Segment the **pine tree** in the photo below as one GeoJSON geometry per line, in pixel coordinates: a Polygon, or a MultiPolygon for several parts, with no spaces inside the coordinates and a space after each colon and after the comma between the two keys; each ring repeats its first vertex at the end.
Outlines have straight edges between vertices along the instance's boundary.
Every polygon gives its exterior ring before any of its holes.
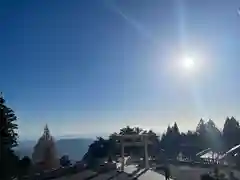
{"type": "Polygon", "coordinates": [[[16,132],[17,128],[17,124],[14,122],[18,119],[15,115],[13,110],[5,105],[5,101],[1,92],[0,97],[0,170],[1,168],[0,178],[1,180],[10,179],[15,175],[16,171],[16,166],[18,159],[16,155],[15,155],[13,151],[13,147],[17,146],[17,138],[18,136],[16,132]]]}

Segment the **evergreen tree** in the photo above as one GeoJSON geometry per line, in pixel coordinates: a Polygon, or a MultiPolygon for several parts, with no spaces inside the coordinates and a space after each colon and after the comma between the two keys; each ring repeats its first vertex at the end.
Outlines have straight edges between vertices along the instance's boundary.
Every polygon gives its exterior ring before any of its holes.
{"type": "Polygon", "coordinates": [[[207,143],[209,148],[211,148],[213,152],[218,153],[222,150],[222,136],[221,132],[216,126],[214,122],[210,119],[206,124],[206,131],[207,129],[206,137],[207,135],[206,139],[206,143],[207,143]]]}
{"type": "Polygon", "coordinates": [[[176,159],[177,156],[180,150],[180,143],[181,137],[177,123],[174,123],[174,125],[172,127],[168,126],[166,134],[162,136],[161,141],[161,148],[165,150],[165,154],[168,158],[175,159],[176,159]]]}
{"type": "Polygon", "coordinates": [[[118,134],[123,135],[129,135],[138,134],[138,130],[140,133],[140,128],[136,129],[137,128],[132,128],[128,126],[127,127],[120,129],[120,133],[118,134]]]}
{"type": "Polygon", "coordinates": [[[190,159],[195,159],[197,153],[201,151],[201,147],[199,147],[199,137],[197,133],[195,132],[189,131],[186,133],[182,133],[181,136],[181,148],[180,146],[181,151],[183,154],[185,156],[190,159]]]}
{"type": "Polygon", "coordinates": [[[207,142],[208,138],[207,131],[207,126],[203,119],[200,119],[200,120],[198,124],[196,130],[197,135],[198,133],[199,140],[198,138],[199,148],[200,146],[202,151],[203,150],[209,148],[209,143],[207,142]]]}
{"type": "Polygon", "coordinates": [[[229,118],[230,117],[227,117],[225,123],[224,122],[223,135],[223,139],[225,147],[225,150],[229,150],[229,149],[234,147],[235,145],[240,144],[239,138],[236,137],[239,137],[240,133],[240,126],[238,121],[233,117],[229,118]]]}
{"type": "Polygon", "coordinates": [[[205,123],[203,119],[200,119],[200,120],[196,128],[196,132],[200,134],[204,134],[206,132],[205,123]]]}
{"type": "Polygon", "coordinates": [[[18,160],[17,156],[15,155],[13,151],[13,147],[17,146],[17,138],[18,136],[16,132],[17,128],[17,124],[15,123],[17,119],[15,115],[13,110],[5,105],[5,101],[1,93],[0,96],[0,167],[1,171],[0,175],[0,179],[3,180],[11,179],[12,177],[16,175],[16,168],[18,160]]]}

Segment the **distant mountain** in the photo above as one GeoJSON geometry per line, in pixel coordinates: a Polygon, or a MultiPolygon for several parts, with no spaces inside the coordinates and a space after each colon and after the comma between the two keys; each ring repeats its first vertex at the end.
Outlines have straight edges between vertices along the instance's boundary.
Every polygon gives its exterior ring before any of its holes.
{"type": "MultiPolygon", "coordinates": [[[[68,155],[71,160],[76,161],[81,160],[83,156],[87,151],[90,144],[94,141],[93,139],[83,138],[71,138],[67,139],[60,139],[56,141],[56,147],[58,152],[58,156],[60,157],[64,155],[68,155]]],[[[31,157],[33,150],[33,148],[36,143],[36,141],[26,140],[28,141],[21,141],[20,140],[19,145],[16,149],[16,154],[20,156],[20,157],[27,156],[31,157]]]]}
{"type": "Polygon", "coordinates": [[[21,157],[26,156],[27,156],[31,157],[33,150],[33,148],[36,143],[36,141],[32,140],[23,140],[25,141],[20,141],[18,145],[15,149],[16,154],[21,157]]]}
{"type": "Polygon", "coordinates": [[[62,155],[68,155],[70,159],[75,161],[76,160],[81,160],[84,155],[87,152],[89,145],[95,140],[91,139],[83,139],[77,138],[79,139],[61,139],[56,142],[56,146],[58,153],[58,154],[61,158],[62,155]]]}

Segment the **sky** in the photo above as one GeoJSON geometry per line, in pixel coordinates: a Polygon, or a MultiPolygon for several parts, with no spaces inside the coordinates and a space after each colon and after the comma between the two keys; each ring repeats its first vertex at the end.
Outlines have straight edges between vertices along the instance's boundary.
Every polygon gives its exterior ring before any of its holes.
{"type": "Polygon", "coordinates": [[[13,109],[18,117],[19,131],[20,138],[33,138],[40,136],[46,123],[54,136],[77,135],[94,135],[104,133],[112,133],[127,125],[138,126],[158,132],[163,132],[169,124],[177,122],[181,131],[195,128],[200,118],[213,119],[218,127],[222,127],[226,116],[234,116],[240,119],[240,83],[239,79],[240,73],[240,14],[238,10],[240,6],[240,0],[227,1],[223,0],[131,0],[50,0],[33,1],[29,0],[6,0],[0,2],[0,58],[1,68],[0,89],[3,93],[8,105],[13,109]],[[183,67],[186,58],[191,59],[191,67],[183,67]]]}

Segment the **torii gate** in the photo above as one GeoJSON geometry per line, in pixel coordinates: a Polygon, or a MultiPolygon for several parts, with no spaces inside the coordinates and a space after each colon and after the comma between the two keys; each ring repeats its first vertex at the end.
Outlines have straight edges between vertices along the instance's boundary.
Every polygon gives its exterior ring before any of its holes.
{"type": "Polygon", "coordinates": [[[137,135],[133,134],[135,135],[120,135],[116,136],[120,139],[121,151],[121,170],[124,171],[125,162],[124,161],[124,151],[125,147],[130,146],[144,146],[145,165],[145,168],[149,169],[149,162],[148,149],[148,145],[153,143],[149,141],[149,135],[147,134],[139,134],[141,135],[135,134],[137,135]],[[133,142],[125,142],[126,139],[130,139],[133,140],[133,142]],[[140,140],[140,142],[138,141],[135,140],[139,140],[140,140]],[[134,140],[136,141],[135,143],[134,140]]]}

